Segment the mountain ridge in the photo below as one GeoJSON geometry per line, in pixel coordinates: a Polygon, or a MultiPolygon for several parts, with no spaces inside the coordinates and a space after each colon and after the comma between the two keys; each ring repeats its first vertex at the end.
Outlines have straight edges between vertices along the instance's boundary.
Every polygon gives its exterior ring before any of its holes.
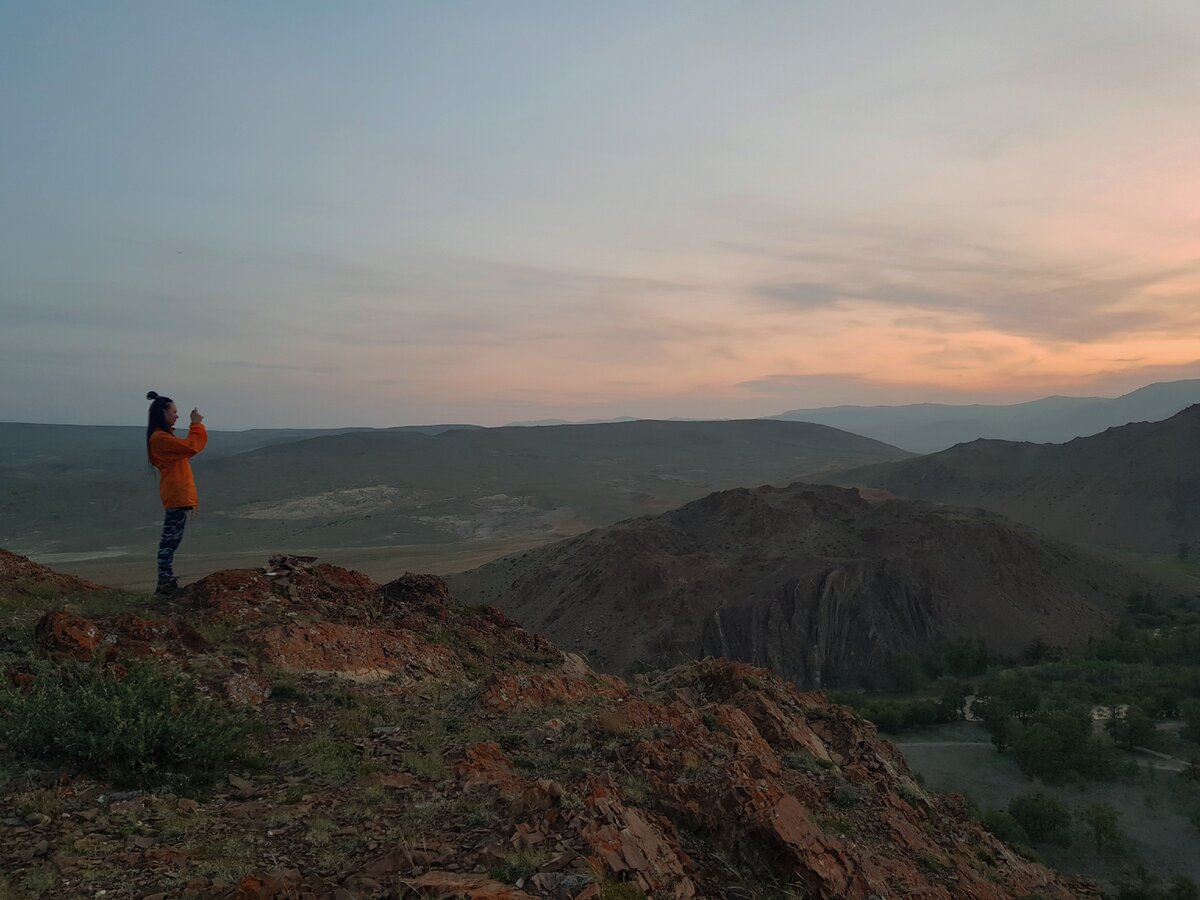
{"type": "Polygon", "coordinates": [[[982,438],[1049,443],[1060,443],[1132,422],[1163,420],[1200,400],[1200,378],[1150,384],[1114,398],[1051,396],[1013,404],[926,404],[858,406],[850,405],[792,410],[768,418],[817,422],[878,439],[917,453],[936,452],[967,441],[982,438]]]}
{"type": "Polygon", "coordinates": [[[985,508],[1066,540],[1136,552],[1175,553],[1180,544],[1200,545],[1200,470],[1195,463],[1200,440],[1200,404],[1194,404],[1164,421],[1132,423],[1060,444],[1040,444],[982,439],[894,465],[874,465],[816,478],[842,484],[862,484],[933,502],[985,508]]]}

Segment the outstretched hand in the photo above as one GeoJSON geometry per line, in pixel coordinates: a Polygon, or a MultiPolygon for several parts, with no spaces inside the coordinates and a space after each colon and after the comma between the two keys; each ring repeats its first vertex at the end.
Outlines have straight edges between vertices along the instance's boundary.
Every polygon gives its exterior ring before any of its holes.
{"type": "Polygon", "coordinates": [[[193,408],[190,413],[190,421],[193,425],[202,423],[204,418],[197,408],[193,408]]]}

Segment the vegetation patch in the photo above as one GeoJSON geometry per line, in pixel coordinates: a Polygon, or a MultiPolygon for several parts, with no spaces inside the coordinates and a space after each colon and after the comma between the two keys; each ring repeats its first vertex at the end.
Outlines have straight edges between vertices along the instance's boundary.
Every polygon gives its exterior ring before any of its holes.
{"type": "Polygon", "coordinates": [[[170,785],[180,789],[204,786],[217,777],[252,761],[258,744],[256,727],[241,713],[202,696],[191,680],[160,665],[134,664],[128,669],[91,665],[41,663],[34,666],[34,681],[26,693],[0,683],[0,718],[8,747],[29,758],[71,763],[120,785],[170,785]]]}

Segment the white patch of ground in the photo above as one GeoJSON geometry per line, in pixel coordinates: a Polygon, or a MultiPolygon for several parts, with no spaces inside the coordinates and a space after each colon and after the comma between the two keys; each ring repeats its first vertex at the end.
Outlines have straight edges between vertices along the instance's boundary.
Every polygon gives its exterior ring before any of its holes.
{"type": "Polygon", "coordinates": [[[69,552],[59,552],[28,554],[30,558],[37,562],[48,565],[59,563],[66,563],[83,562],[121,557],[130,555],[128,548],[111,548],[107,550],[75,553],[69,552]]]}
{"type": "MultiPolygon", "coordinates": [[[[431,525],[464,540],[477,540],[495,538],[509,538],[538,534],[573,534],[581,530],[579,512],[569,507],[542,509],[528,504],[526,498],[507,498],[511,503],[493,501],[484,505],[480,513],[452,515],[414,517],[415,521],[431,525]]],[[[478,499],[473,504],[480,506],[478,499]]]]}
{"type": "Polygon", "coordinates": [[[339,490],[291,498],[287,500],[250,504],[231,511],[227,514],[236,518],[273,520],[294,520],[345,515],[359,515],[382,510],[397,504],[417,502],[422,499],[424,492],[409,490],[383,485],[339,490]]]}

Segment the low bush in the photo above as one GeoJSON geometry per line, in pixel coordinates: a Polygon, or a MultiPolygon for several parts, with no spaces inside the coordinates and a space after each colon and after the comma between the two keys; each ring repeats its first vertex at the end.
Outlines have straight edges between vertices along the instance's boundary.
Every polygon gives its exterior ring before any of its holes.
{"type": "Polygon", "coordinates": [[[158,665],[137,664],[128,669],[80,664],[44,665],[37,667],[32,687],[25,694],[7,685],[0,686],[0,732],[11,749],[28,757],[70,763],[119,785],[169,785],[179,789],[203,786],[215,778],[250,761],[258,732],[243,714],[227,708],[200,694],[191,679],[158,665]]]}
{"type": "Polygon", "coordinates": [[[982,822],[985,828],[998,838],[1008,844],[1016,846],[1027,846],[1031,843],[1030,838],[1018,820],[1005,810],[993,809],[986,812],[983,817],[982,822]]]}

